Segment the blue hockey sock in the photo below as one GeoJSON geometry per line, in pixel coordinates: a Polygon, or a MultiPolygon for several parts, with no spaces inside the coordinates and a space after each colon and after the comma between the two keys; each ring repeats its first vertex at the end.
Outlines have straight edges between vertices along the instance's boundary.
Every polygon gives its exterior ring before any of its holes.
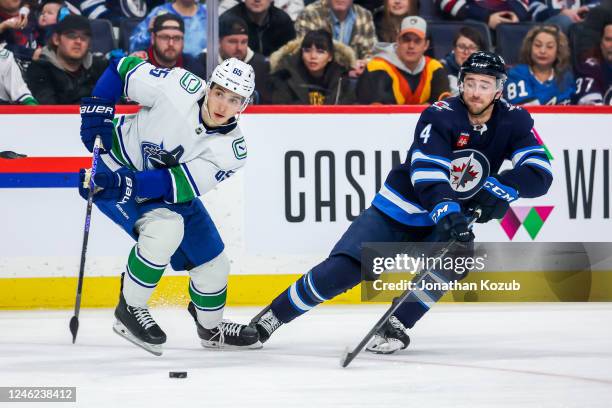
{"type": "Polygon", "coordinates": [[[335,255],[328,258],[301,277],[273,301],[270,308],[281,322],[287,323],[311,309],[315,306],[344,292],[358,284],[361,280],[360,264],[355,260],[343,255],[335,255]]]}
{"type": "Polygon", "coordinates": [[[423,282],[430,284],[437,283],[447,283],[450,281],[442,273],[435,271],[423,274],[415,279],[415,288],[402,305],[400,305],[394,314],[402,323],[407,328],[412,328],[421,317],[426,314],[429,309],[447,292],[443,290],[429,289],[426,286],[424,290],[421,287],[423,282]]]}

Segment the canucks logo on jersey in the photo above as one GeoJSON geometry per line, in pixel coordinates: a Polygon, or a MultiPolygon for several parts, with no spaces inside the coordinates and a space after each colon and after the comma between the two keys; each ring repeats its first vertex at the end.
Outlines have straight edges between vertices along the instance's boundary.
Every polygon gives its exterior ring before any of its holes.
{"type": "Polygon", "coordinates": [[[141,147],[144,166],[147,170],[173,167],[179,165],[179,161],[184,153],[184,149],[182,145],[169,152],[163,149],[163,143],[159,145],[149,142],[142,142],[141,147]]]}
{"type": "Polygon", "coordinates": [[[465,149],[463,150],[457,150],[452,153],[454,157],[451,163],[450,182],[451,186],[456,192],[459,199],[468,199],[478,192],[486,180],[490,173],[490,165],[488,160],[481,152],[471,149],[465,149]]]}

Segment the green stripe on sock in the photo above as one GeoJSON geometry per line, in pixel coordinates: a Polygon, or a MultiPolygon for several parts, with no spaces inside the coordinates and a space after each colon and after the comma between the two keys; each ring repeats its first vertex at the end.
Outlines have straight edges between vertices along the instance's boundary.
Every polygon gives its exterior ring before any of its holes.
{"type": "Polygon", "coordinates": [[[165,269],[165,266],[161,268],[156,268],[146,264],[137,257],[136,252],[136,247],[135,245],[130,254],[128,260],[128,266],[131,273],[133,275],[139,280],[147,284],[154,285],[158,283],[165,269]]]}
{"type": "Polygon", "coordinates": [[[190,285],[189,290],[190,297],[193,303],[200,308],[205,309],[216,309],[221,307],[225,305],[226,301],[227,293],[227,287],[221,293],[213,295],[202,295],[195,292],[190,285]]]}
{"type": "Polygon", "coordinates": [[[177,203],[186,202],[193,200],[196,196],[196,195],[192,188],[188,178],[183,169],[179,166],[175,166],[169,168],[174,184],[174,189],[177,203]]]}

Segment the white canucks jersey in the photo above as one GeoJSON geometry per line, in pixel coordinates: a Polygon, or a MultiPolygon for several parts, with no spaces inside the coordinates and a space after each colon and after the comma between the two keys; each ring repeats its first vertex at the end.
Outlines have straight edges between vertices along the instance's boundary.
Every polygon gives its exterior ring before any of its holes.
{"type": "Polygon", "coordinates": [[[172,182],[174,202],[185,202],[204,194],[244,165],[247,153],[245,140],[235,120],[222,127],[207,129],[201,119],[201,108],[206,86],[204,81],[190,72],[180,68],[170,69],[158,68],[135,57],[125,57],[118,63],[117,70],[123,81],[124,94],[141,105],[140,111],[134,115],[127,115],[116,119],[113,146],[109,155],[115,163],[138,171],[158,169],[168,169],[172,182]]]}
{"type": "Polygon", "coordinates": [[[23,78],[20,70],[14,58],[13,54],[9,50],[5,49],[0,46],[0,101],[15,103],[30,103],[34,101],[30,91],[23,78]]]}

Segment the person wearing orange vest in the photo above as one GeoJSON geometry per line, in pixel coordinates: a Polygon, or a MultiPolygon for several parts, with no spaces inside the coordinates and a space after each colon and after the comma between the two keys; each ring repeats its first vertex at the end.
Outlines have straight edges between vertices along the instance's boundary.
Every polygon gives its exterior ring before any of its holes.
{"type": "Polygon", "coordinates": [[[441,63],[437,60],[424,55],[429,46],[429,41],[426,37],[427,25],[425,20],[417,16],[408,16],[402,20],[401,28],[396,43],[385,44],[368,64],[357,85],[357,99],[360,104],[429,104],[450,96],[450,89],[446,71],[441,63]]]}

